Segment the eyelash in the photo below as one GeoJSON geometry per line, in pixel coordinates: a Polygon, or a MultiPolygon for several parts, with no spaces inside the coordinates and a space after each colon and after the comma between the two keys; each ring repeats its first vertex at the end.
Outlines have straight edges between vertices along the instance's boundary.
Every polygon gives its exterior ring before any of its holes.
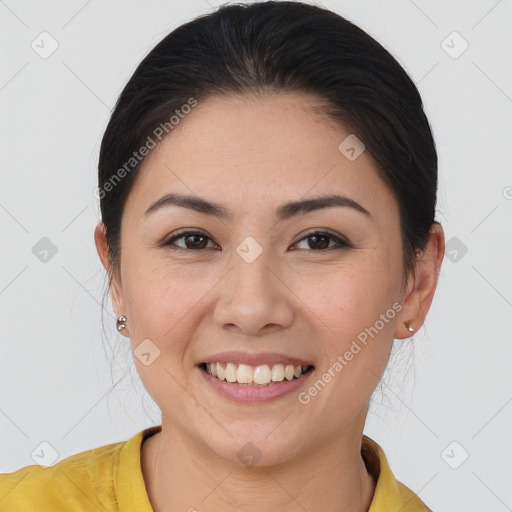
{"type": "MultiPolygon", "coordinates": [[[[306,249],[306,251],[313,252],[329,252],[332,250],[340,250],[350,248],[352,247],[350,243],[343,239],[326,230],[319,230],[308,233],[296,242],[294,245],[315,235],[319,235],[330,238],[338,243],[338,247],[332,247],[325,249],[319,249],[315,250],[311,249],[306,249]]],[[[188,235],[199,235],[211,240],[211,238],[201,231],[185,230],[176,234],[166,241],[164,241],[161,245],[172,250],[180,249],[188,252],[205,250],[203,249],[190,249],[182,247],[172,247],[174,242],[188,235]]]]}

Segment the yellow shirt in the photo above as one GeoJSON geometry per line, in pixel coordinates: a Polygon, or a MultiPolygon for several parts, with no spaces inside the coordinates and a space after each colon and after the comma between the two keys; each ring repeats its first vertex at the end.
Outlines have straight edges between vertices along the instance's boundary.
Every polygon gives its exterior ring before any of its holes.
{"type": "MultiPolygon", "coordinates": [[[[153,512],[146,490],[140,463],[140,451],[143,440],[162,430],[160,425],[142,430],[127,440],[85,451],[71,456],[51,466],[30,465],[11,473],[0,474],[0,512],[90,512],[94,511],[139,512],[153,512]]],[[[378,444],[363,434],[362,445],[362,454],[368,469],[377,482],[376,488],[369,512],[432,512],[413,492],[393,476],[384,453],[378,444]]]]}

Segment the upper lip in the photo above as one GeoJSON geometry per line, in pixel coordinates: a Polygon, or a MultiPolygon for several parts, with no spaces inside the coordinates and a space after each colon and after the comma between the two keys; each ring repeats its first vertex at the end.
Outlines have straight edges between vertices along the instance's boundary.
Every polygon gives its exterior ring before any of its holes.
{"type": "Polygon", "coordinates": [[[310,366],[312,363],[299,358],[284,354],[273,352],[268,352],[252,353],[241,351],[226,351],[208,356],[198,362],[198,364],[207,363],[225,363],[246,364],[252,366],[258,366],[266,364],[270,366],[270,367],[276,364],[281,364],[299,366],[297,365],[310,366]]]}

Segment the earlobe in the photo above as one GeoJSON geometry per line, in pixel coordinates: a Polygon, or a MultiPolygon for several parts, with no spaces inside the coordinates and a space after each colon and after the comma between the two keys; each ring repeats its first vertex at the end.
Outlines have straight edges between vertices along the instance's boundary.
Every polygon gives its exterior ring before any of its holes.
{"type": "Polygon", "coordinates": [[[411,332],[416,331],[420,328],[424,321],[432,302],[436,288],[441,265],[444,255],[445,244],[444,237],[444,232],[441,225],[436,222],[431,227],[429,243],[425,249],[419,254],[413,276],[402,303],[403,307],[398,318],[395,333],[395,338],[400,339],[411,337],[411,332]],[[413,331],[408,328],[413,327],[413,331]]]}

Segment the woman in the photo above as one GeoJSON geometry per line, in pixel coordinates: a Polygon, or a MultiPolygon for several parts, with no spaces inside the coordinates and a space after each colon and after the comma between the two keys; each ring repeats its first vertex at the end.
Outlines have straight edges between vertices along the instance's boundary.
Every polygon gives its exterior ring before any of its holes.
{"type": "Polygon", "coordinates": [[[394,58],[370,36],[340,16],[320,7],[294,2],[267,2],[226,6],[179,27],[159,43],[140,64],[120,96],[105,132],[100,150],[98,194],[102,218],[95,231],[96,249],[106,270],[119,332],[131,341],[135,364],[146,389],[162,410],[162,425],[139,431],[131,439],[74,455],[50,467],[29,466],[0,477],[0,510],[230,511],[235,510],[417,512],[430,510],[422,500],[395,478],[379,444],[363,434],[370,398],[385,369],[394,339],[406,339],[421,326],[432,302],[445,246],[442,227],[435,219],[438,156],[417,88],[394,58]]]}

